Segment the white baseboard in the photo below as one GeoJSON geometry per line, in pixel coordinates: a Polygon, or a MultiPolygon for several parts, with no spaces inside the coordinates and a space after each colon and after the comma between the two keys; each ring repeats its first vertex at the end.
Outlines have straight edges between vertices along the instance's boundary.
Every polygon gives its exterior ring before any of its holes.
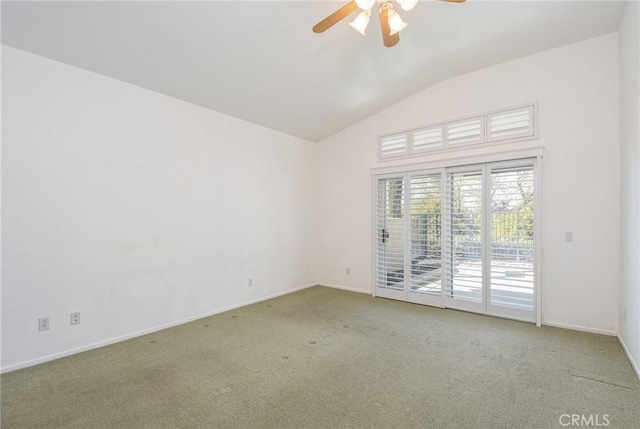
{"type": "Polygon", "coordinates": [[[303,286],[255,299],[231,306],[179,320],[110,339],[93,343],[83,346],[18,363],[6,366],[0,368],[0,373],[6,373],[65,357],[113,344],[159,331],[225,312],[260,302],[297,292],[311,287],[318,286],[317,282],[303,286]]]}
{"type": "Polygon", "coordinates": [[[370,295],[373,293],[369,290],[364,290],[360,289],[352,288],[336,285],[324,283],[318,283],[318,286],[322,286],[331,288],[336,289],[353,292],[366,294],[370,295]]]}
{"type": "Polygon", "coordinates": [[[547,326],[560,328],[573,330],[585,332],[605,335],[610,336],[617,336],[617,333],[614,331],[605,330],[574,325],[554,322],[544,321],[542,323],[543,326],[547,326]]]}
{"type": "Polygon", "coordinates": [[[618,333],[617,337],[631,364],[631,365],[639,379],[640,379],[640,367],[637,362],[635,362],[626,344],[622,338],[618,333]]]}

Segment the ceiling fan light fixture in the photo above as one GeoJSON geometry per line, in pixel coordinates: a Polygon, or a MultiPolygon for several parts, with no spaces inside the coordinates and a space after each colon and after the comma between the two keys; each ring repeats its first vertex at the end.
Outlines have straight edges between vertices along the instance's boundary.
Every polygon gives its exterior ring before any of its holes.
{"type": "Polygon", "coordinates": [[[369,22],[371,14],[371,10],[364,10],[351,22],[349,24],[351,27],[363,35],[365,35],[365,30],[369,22]]]}
{"type": "MultiPolygon", "coordinates": [[[[313,33],[322,33],[360,9],[359,14],[353,21],[349,23],[352,28],[364,35],[372,13],[372,8],[376,7],[382,32],[382,40],[385,47],[389,48],[397,45],[400,40],[399,32],[404,29],[407,25],[397,13],[394,6],[396,4],[406,11],[413,9],[420,0],[377,0],[349,0],[349,2],[322,20],[312,27],[313,33]]],[[[452,3],[462,3],[467,0],[440,0],[440,1],[452,3]]]]}
{"type": "Polygon", "coordinates": [[[355,0],[356,3],[358,7],[364,11],[370,10],[373,6],[375,4],[376,0],[355,0]]]}
{"type": "Polygon", "coordinates": [[[401,7],[404,11],[409,11],[413,9],[415,7],[418,2],[418,0],[397,0],[401,7]]]}
{"type": "Polygon", "coordinates": [[[405,28],[408,24],[403,21],[401,17],[397,14],[393,8],[389,8],[388,13],[388,22],[390,30],[389,35],[393,35],[405,28]]]}

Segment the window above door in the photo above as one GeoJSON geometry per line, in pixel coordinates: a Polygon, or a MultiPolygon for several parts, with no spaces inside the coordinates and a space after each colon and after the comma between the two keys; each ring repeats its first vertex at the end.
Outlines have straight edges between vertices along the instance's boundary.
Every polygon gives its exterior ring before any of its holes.
{"type": "Polygon", "coordinates": [[[438,151],[445,151],[469,146],[504,143],[537,139],[537,125],[536,120],[537,106],[534,102],[529,104],[498,110],[475,116],[433,124],[425,126],[379,136],[378,141],[378,161],[384,161],[419,156],[438,151]]]}

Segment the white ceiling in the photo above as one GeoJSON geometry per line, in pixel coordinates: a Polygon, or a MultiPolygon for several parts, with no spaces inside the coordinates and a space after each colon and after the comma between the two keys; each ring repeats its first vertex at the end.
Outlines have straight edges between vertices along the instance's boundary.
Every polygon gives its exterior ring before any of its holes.
{"type": "Polygon", "coordinates": [[[345,20],[321,35],[310,31],[313,25],[344,4],[345,2],[317,1],[99,2],[2,2],[2,40],[5,44],[162,93],[311,141],[319,141],[439,81],[464,73],[617,30],[625,3],[608,1],[512,1],[496,2],[473,0],[458,4],[422,0],[411,12],[400,12],[409,25],[401,34],[401,42],[393,48],[383,47],[376,17],[372,18],[365,37],[353,31],[345,20]]]}

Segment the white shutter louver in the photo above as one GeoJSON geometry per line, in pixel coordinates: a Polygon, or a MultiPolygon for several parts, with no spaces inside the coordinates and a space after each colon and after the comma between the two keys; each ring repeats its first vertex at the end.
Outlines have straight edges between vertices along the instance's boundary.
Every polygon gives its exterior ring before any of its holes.
{"type": "Polygon", "coordinates": [[[376,286],[385,289],[404,290],[404,250],[405,246],[404,223],[404,214],[405,186],[403,176],[391,178],[379,179],[377,183],[376,234],[376,286]]]}
{"type": "Polygon", "coordinates": [[[434,150],[443,148],[444,143],[443,140],[443,125],[432,127],[419,129],[412,132],[413,140],[412,148],[414,153],[425,151],[434,150]]]}
{"type": "Polygon", "coordinates": [[[441,220],[442,178],[441,173],[411,176],[408,190],[410,203],[410,214],[411,218],[410,226],[411,274],[409,283],[412,292],[439,296],[442,292],[441,265],[441,231],[442,227],[441,220]]]}
{"type": "Polygon", "coordinates": [[[490,142],[520,138],[533,136],[533,105],[520,108],[491,114],[488,115],[488,141],[490,142]]]}
{"type": "Polygon", "coordinates": [[[403,156],[408,154],[408,137],[407,133],[399,133],[380,137],[379,145],[380,151],[380,159],[403,156]]]}
{"type": "Polygon", "coordinates": [[[446,253],[445,275],[446,293],[451,298],[478,303],[482,302],[483,268],[482,264],[483,232],[483,176],[481,170],[473,170],[468,172],[448,173],[445,188],[445,226],[444,230],[446,253]]]}
{"type": "Polygon", "coordinates": [[[533,166],[519,166],[514,168],[504,168],[491,171],[491,238],[490,242],[491,304],[506,307],[517,308],[532,311],[534,307],[534,192],[535,183],[533,166]]]}
{"type": "Polygon", "coordinates": [[[446,124],[447,146],[457,146],[484,143],[484,117],[477,117],[446,124]]]}

